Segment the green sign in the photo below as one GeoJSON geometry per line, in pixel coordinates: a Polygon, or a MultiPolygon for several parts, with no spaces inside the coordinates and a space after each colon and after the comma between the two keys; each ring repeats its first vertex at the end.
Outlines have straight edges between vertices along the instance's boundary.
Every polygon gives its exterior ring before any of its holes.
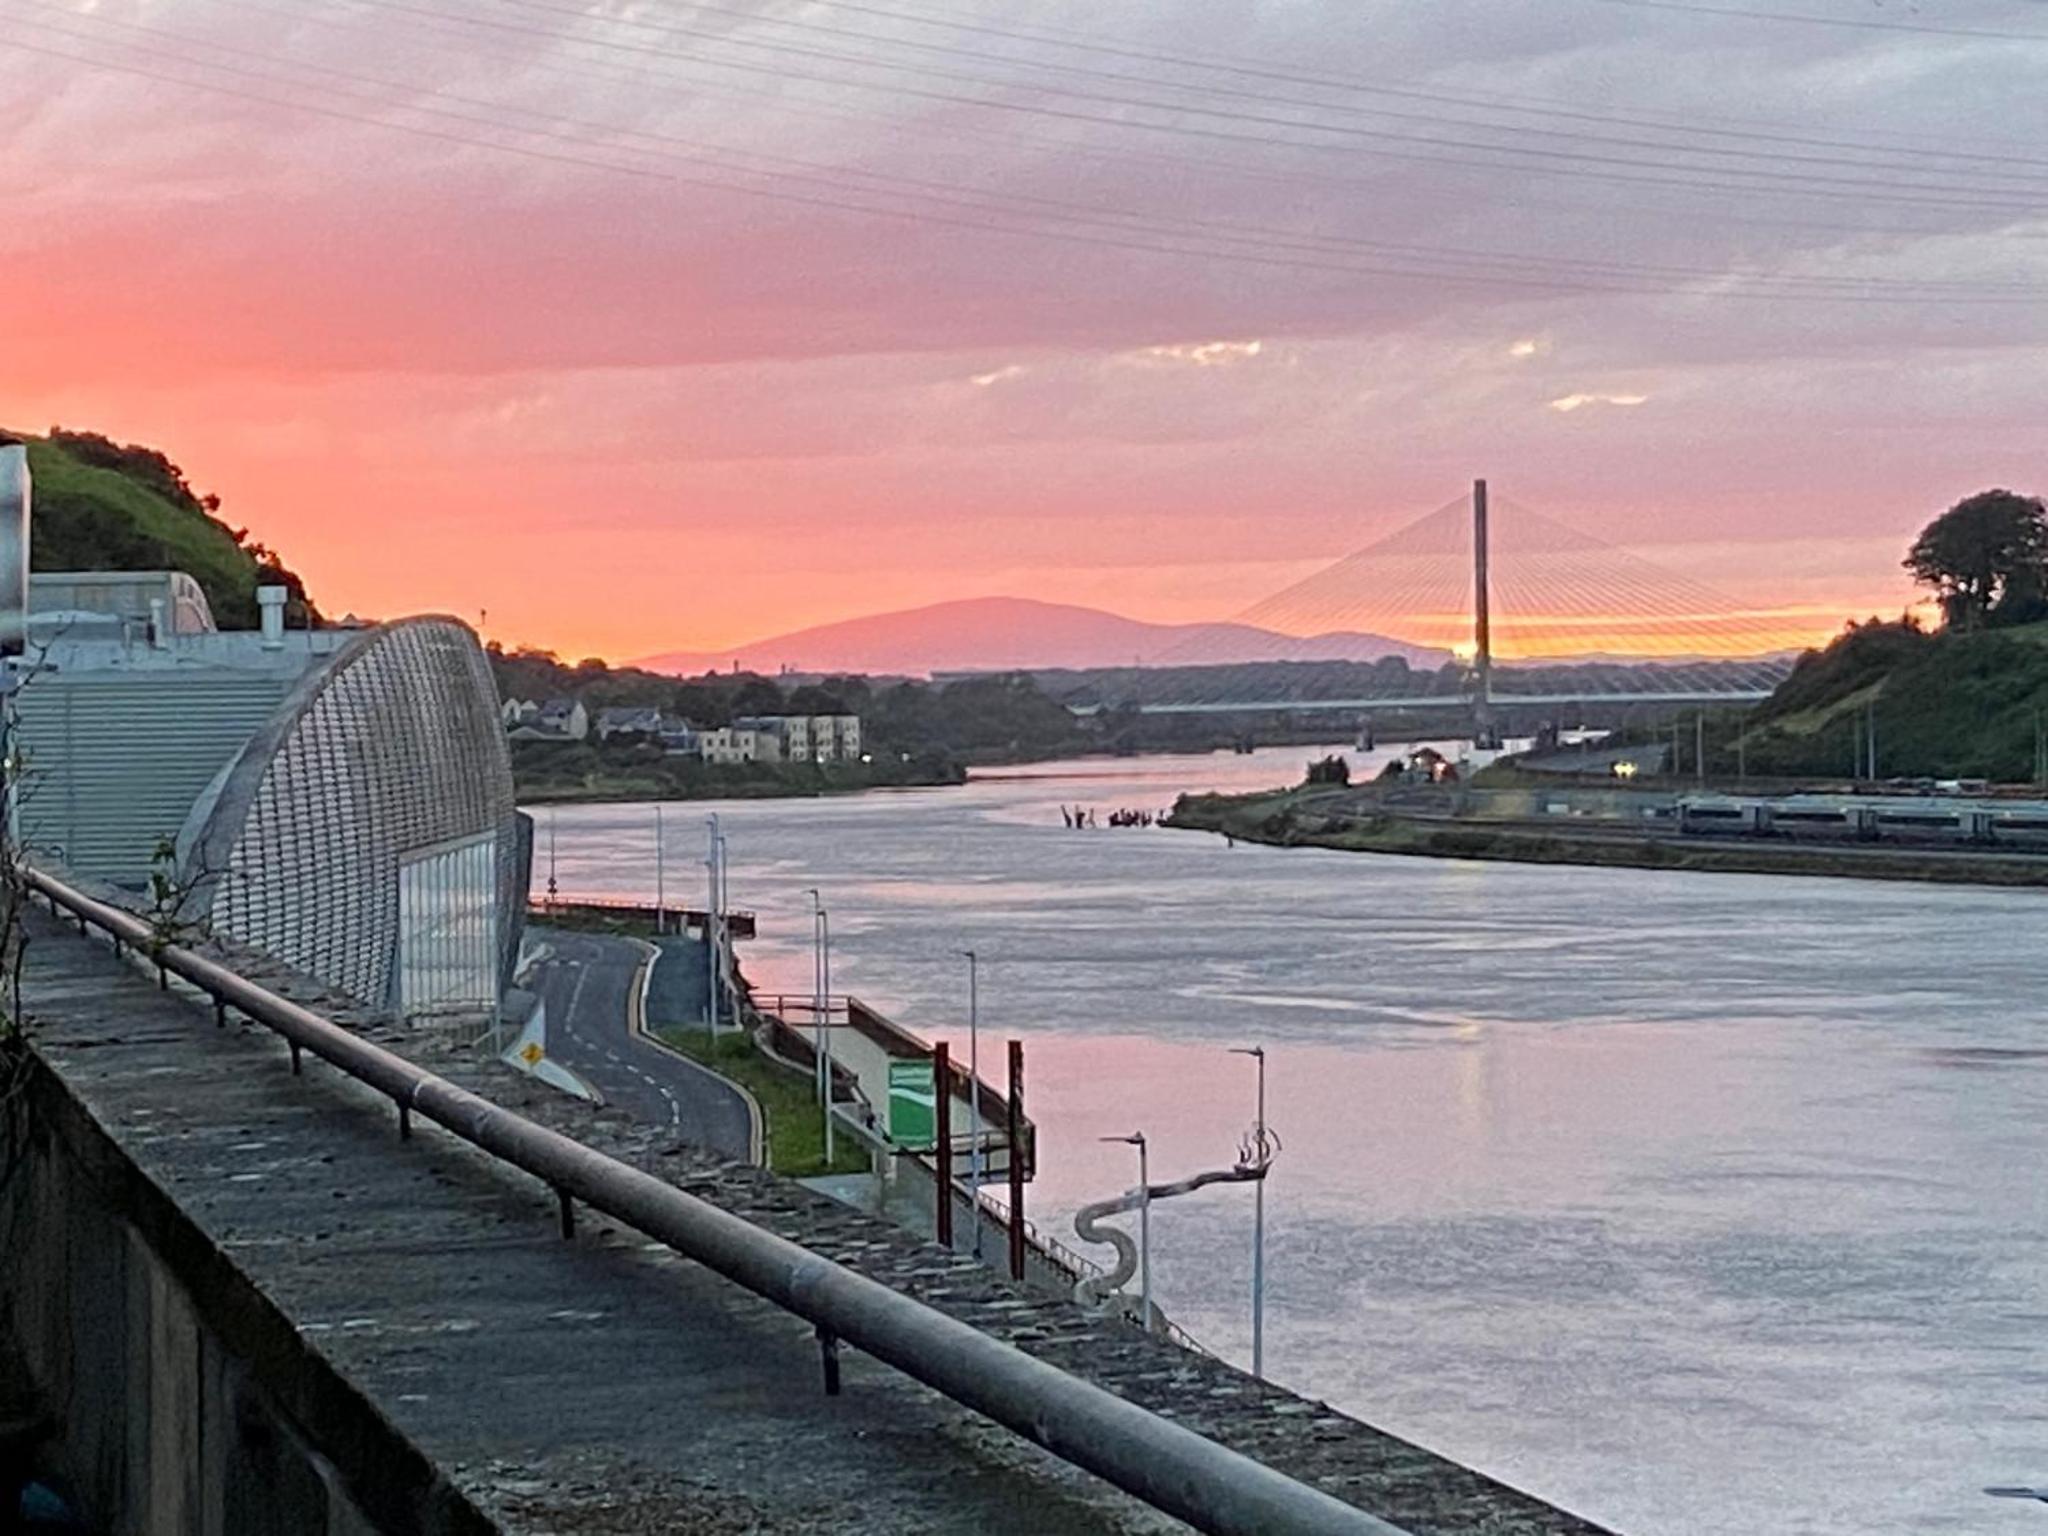
{"type": "Polygon", "coordinates": [[[929,1059],[898,1059],[890,1061],[888,1073],[888,1127],[890,1139],[897,1144],[915,1150],[928,1150],[936,1144],[936,1100],[934,1063],[929,1059]]]}

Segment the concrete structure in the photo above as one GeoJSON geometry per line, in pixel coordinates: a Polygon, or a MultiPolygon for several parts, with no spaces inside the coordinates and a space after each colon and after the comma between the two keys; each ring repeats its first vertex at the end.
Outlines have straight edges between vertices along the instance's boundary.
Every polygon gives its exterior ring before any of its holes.
{"type": "Polygon", "coordinates": [[[26,846],[81,874],[136,888],[146,884],[160,843],[178,839],[198,798],[255,733],[271,721],[303,679],[322,670],[354,636],[338,631],[290,631],[270,642],[261,632],[131,633],[124,637],[33,639],[22,669],[25,681],[17,696],[16,751],[22,766],[13,805],[16,832],[26,846]]]}
{"type": "MultiPolygon", "coordinates": [[[[40,1022],[30,1092],[0,1109],[33,1117],[16,1173],[0,1189],[0,1351],[16,1354],[55,1431],[43,1453],[109,1533],[463,1533],[748,1531],[767,1536],[831,1529],[1149,1535],[1182,1529],[867,1357],[845,1355],[843,1397],[822,1394],[812,1328],[690,1263],[594,1220],[563,1241],[548,1191],[428,1126],[401,1142],[388,1099],[312,1060],[297,1078],[279,1040],[236,1019],[225,1028],[39,914],[25,1001],[40,1022]]],[[[470,1088],[702,1198],[1241,1453],[1416,1532],[1487,1531],[1500,1536],[1599,1536],[1598,1528],[1352,1419],[1053,1297],[1033,1295],[847,1208],[552,1092],[435,1038],[394,1040],[470,1088]]],[[[282,973],[269,982],[314,997],[282,973]]]]}
{"type": "Polygon", "coordinates": [[[204,589],[192,576],[180,571],[116,572],[32,573],[29,584],[32,640],[102,638],[157,643],[159,630],[168,636],[212,633],[216,627],[204,589]]]}
{"type": "Polygon", "coordinates": [[[525,900],[527,841],[513,801],[509,759],[488,664],[472,632],[453,618],[416,618],[359,630],[286,631],[282,587],[259,590],[263,629],[216,633],[179,573],[79,573],[39,579],[35,592],[66,607],[30,618],[28,651],[16,667],[14,746],[22,766],[10,804],[14,833],[28,850],[77,874],[136,891],[168,881],[168,921],[212,930],[264,950],[367,1004],[402,1016],[496,1014],[516,951],[525,900]]]}
{"type": "Polygon", "coordinates": [[[196,805],[179,844],[180,870],[199,895],[195,910],[220,934],[275,956],[353,997],[410,1019],[444,1012],[494,1017],[517,954],[530,850],[516,811],[507,748],[497,724],[490,667],[470,630],[453,619],[421,617],[355,633],[327,666],[305,676],[285,704],[245,745],[196,805]]]}

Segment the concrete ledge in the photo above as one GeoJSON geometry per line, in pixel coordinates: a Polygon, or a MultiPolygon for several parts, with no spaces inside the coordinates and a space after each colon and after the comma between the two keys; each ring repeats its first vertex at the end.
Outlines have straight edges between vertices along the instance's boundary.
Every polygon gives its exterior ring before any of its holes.
{"type": "MultiPolygon", "coordinates": [[[[127,1241],[168,1291],[207,1299],[195,1312],[250,1381],[353,1505],[374,1499],[392,1467],[376,1448],[395,1436],[421,1470],[402,1486],[511,1531],[798,1532],[857,1525],[892,1532],[1145,1532],[1178,1527],[882,1366],[850,1358],[843,1398],[820,1395],[817,1352],[807,1326],[631,1233],[594,1220],[563,1243],[548,1192],[431,1127],[400,1144],[390,1103],[313,1061],[293,1078],[282,1043],[259,1028],[215,1025],[91,945],[38,920],[26,988],[49,1086],[96,1135],[95,1215],[4,1196],[4,1220],[30,1222],[68,1244],[71,1220],[95,1221],[127,1241]]],[[[1599,1536],[1598,1528],[1396,1438],[1067,1302],[1022,1291],[977,1265],[783,1180],[678,1144],[661,1131],[562,1097],[478,1055],[347,1015],[314,989],[277,974],[262,979],[461,1083],[1423,1536],[1599,1536]]],[[[50,1378],[78,1368],[67,1330],[81,1306],[50,1252],[0,1248],[10,1306],[0,1319],[29,1336],[31,1366],[50,1378]]],[[[180,1391],[216,1392],[205,1374],[189,1389],[173,1350],[160,1374],[171,1422],[180,1391]]],[[[113,1313],[103,1320],[112,1335],[157,1338],[113,1313]]]]}

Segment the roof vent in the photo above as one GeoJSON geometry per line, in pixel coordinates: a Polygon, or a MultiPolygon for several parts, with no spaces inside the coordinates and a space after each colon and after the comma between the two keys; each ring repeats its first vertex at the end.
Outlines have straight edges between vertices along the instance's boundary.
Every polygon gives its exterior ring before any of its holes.
{"type": "Polygon", "coordinates": [[[266,650],[281,650],[284,643],[285,609],[289,589],[281,585],[260,585],[256,591],[261,620],[262,648],[266,650]]]}

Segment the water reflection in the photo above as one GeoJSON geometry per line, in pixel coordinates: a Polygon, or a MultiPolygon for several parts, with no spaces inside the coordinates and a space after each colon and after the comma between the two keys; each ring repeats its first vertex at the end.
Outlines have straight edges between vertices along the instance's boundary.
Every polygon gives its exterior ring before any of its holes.
{"type": "MultiPolygon", "coordinates": [[[[1065,830],[1058,805],[1166,805],[1175,791],[1298,778],[1309,749],[1235,757],[1071,765],[945,791],[833,800],[721,804],[736,900],[763,915],[747,966],[769,985],[808,987],[806,886],[821,885],[834,909],[836,977],[928,1034],[965,1021],[964,947],[982,955],[983,1032],[1024,1037],[1046,1155],[1033,1210],[1055,1216],[1128,1182],[1127,1158],[1094,1137],[1144,1128],[1163,1178],[1228,1161],[1252,1112],[1250,1069],[1225,1046],[1269,1045],[1271,1118],[1287,1142],[1269,1193],[1268,1365],[1280,1379],[1632,1533],[2042,1530],[2040,1511],[1983,1498],[1982,1485],[2048,1476],[2032,1365],[2048,1303],[2048,1197],[2037,1175],[2047,1097],[2035,959],[2048,935],[2048,902],[2033,893],[1819,880],[1468,864],[1240,846],[1164,829],[1065,830]]],[[[1249,1192],[1219,1188],[1164,1206],[1155,1225],[1158,1294],[1179,1320],[1238,1360],[1248,1351],[1249,1192]]],[[[647,807],[576,807],[557,812],[563,890],[651,895],[653,818],[647,807]]],[[[701,833],[670,815],[669,890],[701,855],[701,833]]]]}

